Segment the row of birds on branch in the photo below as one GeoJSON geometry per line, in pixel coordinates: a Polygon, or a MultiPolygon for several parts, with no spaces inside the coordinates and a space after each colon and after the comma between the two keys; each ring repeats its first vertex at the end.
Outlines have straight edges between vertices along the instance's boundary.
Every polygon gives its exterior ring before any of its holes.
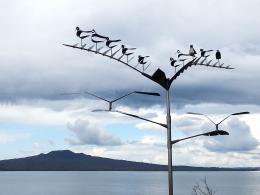
{"type": "MultiPolygon", "coordinates": [[[[178,58],[178,60],[175,60],[172,56],[170,59],[170,65],[174,67],[176,72],[177,67],[181,65],[179,64],[174,64],[177,62],[181,62],[184,67],[184,63],[188,58],[185,57],[190,57],[195,58],[197,54],[196,50],[194,49],[193,45],[190,45],[189,52],[187,54],[183,53],[179,50],[177,50],[178,58]],[[180,58],[183,57],[185,58],[180,58]]],[[[204,58],[203,62],[205,61],[207,64],[207,58],[211,55],[207,53],[209,53],[213,51],[214,50],[208,50],[200,49],[200,58],[204,58]]],[[[219,66],[221,66],[220,61],[221,57],[221,53],[218,49],[215,54],[215,57],[219,66]]]]}
{"type": "MultiPolygon", "coordinates": [[[[96,32],[94,29],[89,31],[86,31],[82,30],[78,27],[76,27],[76,36],[80,38],[81,42],[81,46],[83,49],[86,45],[87,44],[83,44],[83,39],[90,37],[92,42],[95,44],[95,49],[96,53],[100,51],[103,47],[98,48],[98,44],[101,43],[105,43],[106,47],[107,47],[110,49],[103,53],[103,55],[108,53],[110,50],[110,57],[114,57],[116,53],[118,53],[121,49],[122,55],[116,60],[121,60],[125,55],[126,57],[126,63],[128,64],[134,57],[129,58],[131,57],[130,56],[135,53],[133,51],[137,48],[131,48],[124,46],[126,45],[121,45],[120,48],[113,53],[113,49],[118,46],[120,45],[116,44],[122,40],[118,39],[116,40],[112,40],[107,36],[103,36],[97,33],[96,32]]],[[[138,65],[142,65],[142,68],[144,72],[150,65],[151,64],[145,65],[148,63],[145,59],[151,56],[144,56],[138,55],[137,65],[135,67],[136,69],[138,65]]],[[[94,46],[90,48],[92,49],[94,46]]]]}

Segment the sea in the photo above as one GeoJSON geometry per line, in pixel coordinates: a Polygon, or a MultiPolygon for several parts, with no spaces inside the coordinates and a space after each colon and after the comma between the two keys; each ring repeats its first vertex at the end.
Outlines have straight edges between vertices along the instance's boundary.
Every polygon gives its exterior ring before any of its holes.
{"type": "MultiPolygon", "coordinates": [[[[137,172],[115,171],[112,172],[108,171],[75,171],[71,172],[67,171],[47,172],[39,172],[35,171],[29,172],[10,172],[0,172],[0,195],[168,195],[168,187],[167,172],[145,172],[135,171],[137,172]]],[[[202,181],[206,179],[208,184],[216,193],[216,195],[260,195],[260,172],[192,172],[181,172],[174,172],[173,184],[174,188],[174,195],[191,195],[193,187],[197,184],[204,186],[202,181]]]]}

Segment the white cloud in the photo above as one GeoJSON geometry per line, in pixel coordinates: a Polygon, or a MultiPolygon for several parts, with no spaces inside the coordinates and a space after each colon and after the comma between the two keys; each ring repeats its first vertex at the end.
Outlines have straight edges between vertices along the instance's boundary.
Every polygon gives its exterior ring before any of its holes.
{"type": "Polygon", "coordinates": [[[4,144],[13,143],[17,141],[17,140],[21,140],[29,137],[29,134],[25,134],[13,133],[1,132],[0,130],[0,144],[4,144]]]}
{"type": "Polygon", "coordinates": [[[258,147],[260,142],[256,138],[252,136],[249,126],[244,122],[241,121],[237,119],[233,119],[228,122],[226,126],[224,126],[224,130],[228,131],[231,134],[228,136],[220,136],[210,140],[211,141],[205,141],[205,147],[210,150],[212,151],[219,152],[230,152],[234,151],[239,152],[254,150],[258,147]]]}
{"type": "Polygon", "coordinates": [[[88,120],[79,120],[81,119],[74,121],[74,124],[68,124],[69,131],[70,130],[73,134],[74,138],[67,138],[67,141],[72,145],[88,145],[86,144],[95,145],[111,145],[115,146],[122,145],[120,138],[118,138],[109,133],[102,129],[101,129],[95,125],[91,124],[88,120]]]}
{"type": "MultiPolygon", "coordinates": [[[[260,91],[259,84],[260,44],[259,40],[260,28],[258,24],[259,13],[258,9],[260,5],[258,0],[244,1],[219,0],[207,1],[173,1],[169,0],[159,3],[155,0],[141,1],[121,1],[117,0],[107,1],[86,0],[66,1],[55,0],[51,1],[31,0],[23,1],[15,0],[0,2],[0,22],[4,28],[2,32],[0,50],[1,67],[0,86],[2,95],[0,96],[1,102],[17,102],[12,106],[0,106],[0,120],[11,123],[31,125],[37,125],[43,127],[64,126],[67,122],[71,123],[79,118],[85,118],[98,126],[98,133],[90,132],[95,138],[92,142],[99,142],[96,137],[112,137],[103,130],[110,124],[135,124],[137,128],[149,133],[153,130],[163,132],[163,128],[148,123],[130,119],[125,116],[117,116],[107,113],[89,113],[93,109],[108,106],[98,101],[87,99],[76,99],[62,100],[57,94],[64,92],[90,91],[104,94],[129,90],[158,89],[158,86],[118,63],[95,55],[63,47],[61,43],[75,43],[79,41],[75,35],[74,26],[79,26],[85,29],[96,29],[98,33],[121,39],[123,43],[138,47],[137,53],[143,53],[151,56],[152,65],[147,71],[151,75],[157,67],[167,71],[167,75],[172,75],[173,71],[169,64],[169,57],[173,56],[177,49],[186,50],[189,44],[193,43],[198,49],[202,47],[208,49],[221,49],[225,63],[234,66],[236,70],[227,71],[197,67],[191,68],[174,83],[173,98],[173,106],[182,105],[182,108],[176,107],[173,111],[172,128],[186,135],[201,131],[201,127],[209,128],[205,121],[182,115],[188,111],[201,112],[219,118],[225,113],[229,114],[235,111],[248,110],[255,113],[250,117],[240,117],[250,128],[252,135],[247,127],[239,121],[241,133],[247,133],[245,137],[240,137],[239,143],[243,145],[249,145],[252,150],[256,144],[255,137],[260,141],[259,124],[259,106],[260,91]],[[200,15],[202,9],[204,17],[200,15]]],[[[203,146],[203,142],[196,142],[194,148],[187,147],[194,142],[187,141],[176,145],[176,162],[182,164],[188,163],[203,164],[236,164],[240,161],[256,164],[257,155],[233,153],[224,154],[208,151],[203,146]]],[[[92,152],[114,157],[153,162],[166,162],[167,154],[154,144],[157,138],[140,138],[139,143],[126,144],[119,148],[103,146],[92,152]],[[143,149],[136,147],[142,145],[143,149]]],[[[163,106],[148,107],[152,103],[137,99],[133,103],[141,105],[146,102],[148,106],[135,111],[126,100],[121,108],[159,122],[165,122],[164,101],[161,97],[155,103],[163,106]]],[[[74,133],[74,141],[84,142],[83,138],[90,142],[88,135],[82,133],[82,139],[74,133]]],[[[215,149],[220,146],[221,141],[212,143],[215,149]]],[[[235,131],[230,137],[236,139],[239,135],[235,131]]],[[[226,144],[227,149],[235,149],[233,141],[231,146],[226,144]]],[[[5,140],[13,140],[5,135],[5,140]]],[[[237,127],[230,125],[230,129],[237,127]]]]}

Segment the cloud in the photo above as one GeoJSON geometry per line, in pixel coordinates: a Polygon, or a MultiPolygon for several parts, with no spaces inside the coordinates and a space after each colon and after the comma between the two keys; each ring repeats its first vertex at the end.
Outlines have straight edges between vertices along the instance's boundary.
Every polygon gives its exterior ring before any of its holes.
{"type": "Polygon", "coordinates": [[[238,119],[231,119],[224,127],[224,129],[228,131],[231,134],[228,136],[219,136],[209,140],[209,139],[205,140],[204,145],[208,150],[216,152],[241,152],[255,150],[259,145],[259,140],[252,136],[249,126],[244,122],[238,119]]]}
{"type": "MultiPolygon", "coordinates": [[[[95,28],[99,34],[122,39],[122,43],[138,47],[137,53],[143,53],[151,56],[152,65],[147,73],[151,74],[158,68],[164,69],[169,77],[174,72],[169,64],[169,59],[177,49],[187,50],[187,46],[193,41],[196,48],[202,47],[210,49],[223,49],[223,61],[238,68],[228,72],[221,70],[195,67],[191,68],[174,83],[175,90],[174,100],[175,104],[184,105],[188,103],[213,102],[223,102],[233,104],[259,104],[260,91],[257,86],[260,69],[258,65],[260,61],[260,43],[258,37],[260,29],[255,20],[260,17],[257,9],[259,2],[255,0],[245,3],[241,0],[235,3],[223,1],[213,1],[205,3],[200,0],[192,3],[187,1],[179,2],[165,1],[159,5],[157,1],[151,0],[147,3],[136,1],[124,1],[100,2],[91,0],[74,2],[70,0],[65,3],[58,0],[54,0],[50,3],[30,0],[24,2],[15,0],[10,3],[2,3],[0,21],[9,31],[3,31],[0,57],[2,66],[1,70],[0,85],[3,94],[10,94],[0,97],[1,101],[9,100],[42,98],[47,99],[58,99],[57,94],[63,92],[89,90],[105,97],[110,95],[111,91],[124,92],[132,89],[137,90],[144,89],[157,90],[158,86],[140,75],[116,62],[79,51],[63,47],[62,43],[75,43],[79,41],[75,35],[74,27],[78,25],[84,29],[95,28]],[[204,24],[199,27],[197,21],[201,21],[201,14],[196,10],[203,10],[208,17],[203,19],[204,24]],[[212,14],[213,9],[220,9],[216,15],[212,14]],[[8,13],[12,13],[12,17],[4,18],[8,13]],[[5,37],[12,37],[12,39],[5,39],[5,37]]],[[[152,102],[137,97],[132,105],[151,104],[162,103],[161,99],[156,98],[152,102]]],[[[129,105],[129,102],[122,102],[129,105]]]]}
{"type": "Polygon", "coordinates": [[[118,138],[108,133],[104,130],[99,128],[98,127],[93,125],[87,120],[76,120],[73,124],[69,123],[68,126],[69,130],[73,133],[74,138],[67,138],[68,143],[72,145],[108,145],[115,146],[122,145],[122,141],[118,138]]]}
{"type": "Polygon", "coordinates": [[[15,142],[18,140],[22,140],[28,138],[29,136],[29,134],[24,134],[14,133],[0,132],[0,144],[5,144],[15,142]]]}

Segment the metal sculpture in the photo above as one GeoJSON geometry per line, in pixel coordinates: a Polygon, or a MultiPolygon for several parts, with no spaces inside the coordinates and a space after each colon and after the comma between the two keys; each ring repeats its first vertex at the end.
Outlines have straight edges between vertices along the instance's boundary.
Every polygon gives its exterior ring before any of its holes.
{"type": "Polygon", "coordinates": [[[108,100],[95,94],[88,92],[81,92],[67,93],[63,93],[59,95],[80,95],[87,94],[97,98],[106,102],[108,102],[109,106],[107,110],[101,109],[96,109],[92,111],[112,111],[112,107],[113,103],[133,94],[139,94],[153,96],[160,96],[160,94],[155,92],[148,92],[138,91],[134,91],[129,93],[128,93],[121,96],[117,98],[112,100],[108,100]]]}
{"type": "Polygon", "coordinates": [[[246,111],[245,112],[241,112],[235,113],[229,115],[219,122],[217,123],[214,122],[211,118],[204,114],[199,113],[189,112],[186,114],[199,115],[206,117],[210,122],[214,124],[216,128],[216,129],[214,130],[219,131],[219,125],[228,118],[232,116],[239,115],[250,114],[250,112],[246,111]]]}
{"type": "Polygon", "coordinates": [[[217,49],[215,56],[218,61],[218,64],[220,64],[219,60],[221,59],[221,52],[218,50],[217,49]]]}
{"type": "Polygon", "coordinates": [[[103,47],[102,47],[98,49],[97,44],[98,46],[98,43],[104,42],[109,38],[98,34],[97,34],[95,30],[93,29],[92,31],[91,40],[94,44],[95,42],[96,48],[96,52],[100,51],[103,47]]]}
{"type": "MultiPolygon", "coordinates": [[[[167,128],[167,137],[168,159],[168,177],[169,195],[173,195],[173,187],[172,164],[172,150],[171,129],[171,124],[170,101],[170,88],[173,81],[177,79],[181,74],[189,68],[193,66],[197,66],[197,65],[216,68],[227,69],[235,69],[228,65],[220,64],[219,60],[222,57],[216,56],[217,61],[216,62],[212,59],[206,60],[211,56],[209,55],[205,56],[205,54],[201,55],[200,57],[196,57],[197,52],[193,46],[194,45],[190,45],[190,49],[188,54],[183,53],[178,50],[177,52],[178,62],[180,62],[184,65],[177,70],[175,66],[175,63],[172,59],[171,63],[175,69],[175,74],[171,77],[167,78],[165,73],[159,68],[151,75],[144,72],[145,70],[140,71],[136,66],[130,63],[134,57],[134,52],[129,52],[129,50],[133,50],[137,48],[128,48],[123,45],[118,49],[110,54],[108,48],[104,51],[100,51],[103,47],[92,51],[93,45],[88,48],[78,47],[77,44],[72,45],[66,44],[62,44],[65,46],[77,49],[83,50],[101,55],[109,58],[119,62],[125,65],[138,72],[142,75],[151,80],[155,82],[165,89],[166,95],[166,123],[164,127],[167,128]],[[121,59],[125,56],[127,57],[126,61],[121,59]],[[117,55],[121,49],[122,55],[117,55]],[[129,59],[130,54],[133,56],[129,59]]],[[[123,113],[120,111],[116,111],[136,118],[142,118],[128,113],[123,113]]],[[[212,132],[207,135],[214,135],[214,133],[212,132]]],[[[218,131],[217,133],[222,133],[218,131]]]]}
{"type": "MultiPolygon", "coordinates": [[[[117,98],[112,100],[108,100],[99,96],[96,95],[92,93],[86,92],[85,93],[97,98],[107,102],[109,103],[109,106],[108,110],[105,111],[112,111],[112,107],[113,103],[122,99],[130,95],[135,94],[149,95],[152,96],[160,96],[160,94],[158,93],[150,92],[134,91],[133,92],[126,94],[117,98]]],[[[93,111],[97,111],[99,110],[95,110],[93,111]]]]}
{"type": "Polygon", "coordinates": [[[151,56],[143,56],[139,55],[138,58],[138,65],[137,63],[136,68],[139,64],[143,66],[142,67],[143,73],[150,65],[149,63],[145,68],[145,63],[146,65],[147,61],[146,62],[144,61],[146,57],[147,58],[151,56]]]}
{"type": "Polygon", "coordinates": [[[194,45],[190,45],[189,55],[193,57],[195,57],[195,56],[197,53],[193,46],[194,45]]]}
{"type": "MultiPolygon", "coordinates": [[[[175,68],[175,72],[176,74],[177,67],[179,66],[181,65],[178,65],[174,64],[178,61],[176,60],[175,59],[171,57],[170,60],[170,65],[175,68]]],[[[180,60],[179,59],[179,61],[180,61],[180,60]]],[[[184,62],[183,61],[183,63],[184,63],[184,62]]]]}
{"type": "Polygon", "coordinates": [[[84,31],[82,30],[78,27],[76,27],[76,36],[78,36],[81,40],[81,47],[82,45],[82,40],[90,36],[90,33],[93,31],[84,31]]]}
{"type": "Polygon", "coordinates": [[[106,46],[111,49],[107,50],[110,51],[111,51],[111,56],[113,53],[113,51],[112,51],[114,47],[118,46],[116,45],[111,45],[111,43],[116,43],[122,41],[120,39],[116,40],[110,40],[108,37],[106,41],[106,46]]]}

